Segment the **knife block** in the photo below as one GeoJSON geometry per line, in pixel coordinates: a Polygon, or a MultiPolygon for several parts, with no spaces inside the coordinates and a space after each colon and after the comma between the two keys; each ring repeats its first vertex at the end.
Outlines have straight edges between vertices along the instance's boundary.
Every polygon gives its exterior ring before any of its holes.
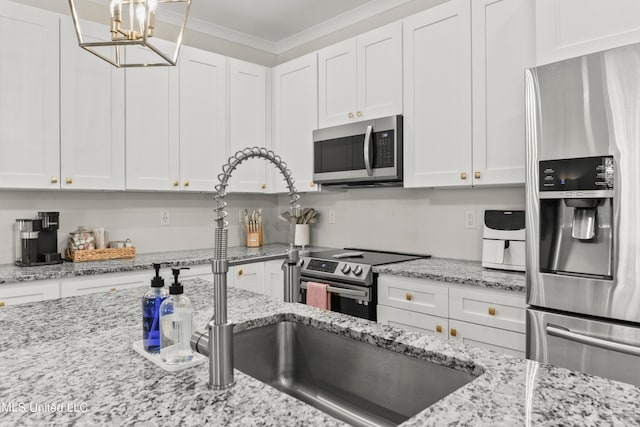
{"type": "Polygon", "coordinates": [[[249,247],[261,247],[263,244],[263,233],[262,224],[258,225],[258,231],[256,232],[250,232],[246,229],[246,246],[249,247]]]}

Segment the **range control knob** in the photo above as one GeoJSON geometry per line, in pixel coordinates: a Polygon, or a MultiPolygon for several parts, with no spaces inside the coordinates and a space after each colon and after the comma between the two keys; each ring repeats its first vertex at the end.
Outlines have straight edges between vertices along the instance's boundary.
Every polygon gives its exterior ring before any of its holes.
{"type": "Polygon", "coordinates": [[[353,271],[354,275],[359,276],[362,274],[363,270],[361,266],[359,265],[357,265],[354,269],[353,271]]]}
{"type": "Polygon", "coordinates": [[[341,270],[343,274],[348,274],[350,273],[351,269],[350,265],[346,264],[345,263],[341,270]]]}

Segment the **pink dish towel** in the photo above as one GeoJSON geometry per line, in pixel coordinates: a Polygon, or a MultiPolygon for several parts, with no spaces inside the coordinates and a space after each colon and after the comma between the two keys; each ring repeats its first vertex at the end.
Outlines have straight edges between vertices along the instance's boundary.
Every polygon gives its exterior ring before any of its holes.
{"type": "Polygon", "coordinates": [[[330,294],[328,291],[328,287],[329,285],[321,283],[313,282],[307,282],[307,288],[306,303],[307,305],[327,310],[331,310],[330,301],[330,294]]]}

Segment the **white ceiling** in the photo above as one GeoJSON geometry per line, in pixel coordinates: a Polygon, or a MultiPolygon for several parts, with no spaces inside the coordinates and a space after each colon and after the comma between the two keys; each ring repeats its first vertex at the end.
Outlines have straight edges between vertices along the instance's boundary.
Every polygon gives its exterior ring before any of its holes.
{"type": "Polygon", "coordinates": [[[273,53],[279,53],[382,12],[412,0],[192,0],[191,9],[186,28],[206,33],[273,53]]]}

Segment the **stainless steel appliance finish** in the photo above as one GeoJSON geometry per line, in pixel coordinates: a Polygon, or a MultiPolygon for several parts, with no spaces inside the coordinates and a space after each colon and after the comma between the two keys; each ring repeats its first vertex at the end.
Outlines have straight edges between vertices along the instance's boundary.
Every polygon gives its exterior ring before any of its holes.
{"type": "Polygon", "coordinates": [[[403,173],[403,116],[397,115],[347,124],[313,131],[314,149],[314,171],[313,178],[314,182],[334,186],[349,186],[372,185],[398,186],[402,185],[403,173]]]}
{"type": "Polygon", "coordinates": [[[354,426],[389,426],[401,423],[474,379],[470,374],[418,359],[308,326],[290,322],[282,322],[241,332],[234,336],[236,350],[234,360],[237,369],[354,426]]]}
{"type": "Polygon", "coordinates": [[[331,295],[331,310],[371,320],[376,320],[377,312],[377,275],[373,271],[373,266],[406,261],[426,257],[426,256],[356,249],[338,249],[315,252],[301,258],[302,264],[300,278],[300,302],[306,303],[306,291],[308,282],[319,282],[329,285],[327,290],[331,295]]]}
{"type": "MultiPolygon", "coordinates": [[[[528,358],[640,384],[640,379],[623,374],[625,363],[614,363],[626,345],[640,347],[640,337],[635,330],[640,324],[640,201],[637,194],[640,184],[640,78],[640,44],[635,44],[526,70],[526,97],[527,175],[526,184],[527,300],[531,308],[528,317],[528,358]],[[557,318],[536,314],[538,309],[563,315],[557,318]],[[606,357],[610,357],[610,369],[602,366],[606,357]],[[623,322],[628,328],[615,327],[623,322]],[[609,356],[597,357],[602,352],[609,356]]],[[[623,353],[634,359],[635,367],[640,366],[640,357],[623,353]]]]}

